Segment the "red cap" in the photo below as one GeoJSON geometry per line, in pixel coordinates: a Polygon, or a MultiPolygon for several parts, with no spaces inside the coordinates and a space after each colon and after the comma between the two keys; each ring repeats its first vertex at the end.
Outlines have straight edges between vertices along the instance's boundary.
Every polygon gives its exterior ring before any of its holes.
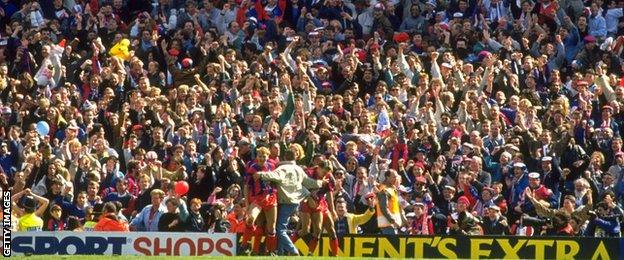
{"type": "Polygon", "coordinates": [[[394,34],[393,40],[398,43],[402,42],[406,42],[409,41],[409,37],[410,38],[408,34],[404,32],[402,32],[395,35],[394,34]]]}
{"type": "Polygon", "coordinates": [[[456,137],[460,138],[462,136],[462,132],[461,131],[456,129],[457,130],[453,130],[452,134],[451,132],[451,137],[456,137]]]}
{"type": "Polygon", "coordinates": [[[414,165],[414,167],[419,168],[424,170],[425,168],[425,166],[423,162],[416,162],[414,165]]]}
{"type": "Polygon", "coordinates": [[[552,193],[553,192],[549,189],[545,188],[541,188],[536,190],[535,191],[535,196],[538,200],[547,199],[552,193]]]}
{"type": "Polygon", "coordinates": [[[596,38],[595,37],[591,35],[588,35],[583,38],[583,39],[585,43],[594,43],[596,42],[596,38]]]}
{"type": "Polygon", "coordinates": [[[447,31],[451,30],[450,29],[449,25],[447,23],[443,22],[441,22],[440,24],[439,22],[439,27],[444,30],[447,31]]]}
{"type": "Polygon", "coordinates": [[[168,52],[170,56],[178,56],[180,52],[178,52],[180,51],[174,48],[173,48],[168,51],[168,52]]]}
{"type": "Polygon", "coordinates": [[[425,178],[425,176],[424,178],[421,174],[420,176],[417,176],[415,180],[417,181],[415,182],[421,183],[425,183],[427,182],[425,178]]]}
{"type": "Polygon", "coordinates": [[[132,131],[136,131],[143,130],[143,126],[141,125],[135,125],[133,126],[132,127],[132,131]]]}
{"type": "Polygon", "coordinates": [[[457,202],[458,204],[462,203],[466,205],[470,205],[470,203],[469,199],[465,196],[460,196],[462,197],[459,197],[457,202]]]}
{"type": "Polygon", "coordinates": [[[193,62],[192,59],[188,58],[184,58],[181,63],[184,68],[187,68],[191,67],[193,62]]]}
{"type": "Polygon", "coordinates": [[[374,192],[370,192],[366,194],[365,197],[366,199],[373,198],[376,196],[374,192]]]}
{"type": "Polygon", "coordinates": [[[576,82],[577,86],[588,86],[588,82],[581,80],[580,80],[576,82]]]}

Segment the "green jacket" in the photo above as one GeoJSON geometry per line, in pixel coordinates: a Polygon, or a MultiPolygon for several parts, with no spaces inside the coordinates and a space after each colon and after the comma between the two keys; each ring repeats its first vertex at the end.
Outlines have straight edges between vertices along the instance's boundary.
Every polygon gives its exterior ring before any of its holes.
{"type": "Polygon", "coordinates": [[[262,180],[268,181],[277,184],[278,192],[278,202],[281,204],[298,204],[310,194],[309,189],[313,189],[322,187],[323,183],[321,180],[315,180],[307,176],[303,169],[294,162],[292,161],[285,161],[280,163],[276,170],[271,172],[259,172],[255,174],[258,174],[262,180]]]}

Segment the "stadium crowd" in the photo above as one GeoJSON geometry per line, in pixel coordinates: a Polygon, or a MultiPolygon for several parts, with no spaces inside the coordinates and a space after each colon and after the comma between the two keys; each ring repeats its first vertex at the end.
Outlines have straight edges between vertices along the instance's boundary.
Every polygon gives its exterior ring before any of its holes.
{"type": "Polygon", "coordinates": [[[255,254],[272,253],[293,254],[292,239],[302,238],[314,249],[322,233],[330,236],[332,253],[337,253],[337,238],[347,234],[437,234],[620,237],[624,194],[624,78],[624,1],[618,0],[427,0],[186,0],[1,0],[0,5],[0,135],[0,188],[13,191],[13,230],[240,232],[243,248],[255,254]]]}

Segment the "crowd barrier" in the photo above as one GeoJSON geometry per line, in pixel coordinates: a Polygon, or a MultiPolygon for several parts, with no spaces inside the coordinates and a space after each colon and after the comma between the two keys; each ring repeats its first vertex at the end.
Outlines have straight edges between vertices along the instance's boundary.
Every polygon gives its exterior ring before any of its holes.
{"type": "MultiPolygon", "coordinates": [[[[374,257],[448,259],[476,259],[480,258],[501,259],[622,259],[624,255],[624,239],[616,238],[555,237],[490,236],[395,236],[379,235],[375,236],[357,235],[347,235],[340,240],[340,256],[363,257],[374,257]]],[[[321,256],[330,256],[329,238],[325,237],[319,241],[319,245],[312,255],[321,256]]],[[[302,239],[298,239],[294,244],[302,254],[308,254],[308,247],[302,239]]]]}
{"type": "Polygon", "coordinates": [[[134,232],[25,232],[13,232],[10,246],[13,255],[40,255],[44,254],[77,255],[142,255],[199,256],[203,255],[218,256],[235,256],[237,247],[236,234],[226,233],[213,234],[195,233],[134,232]]]}
{"type": "MultiPolygon", "coordinates": [[[[485,258],[538,259],[620,259],[624,254],[624,239],[614,238],[552,237],[488,236],[383,236],[349,235],[340,239],[340,256],[367,257],[422,258],[466,259],[485,258]]],[[[152,232],[131,232],[127,233],[109,232],[13,232],[10,247],[12,255],[38,255],[47,254],[70,255],[141,255],[199,256],[203,255],[220,256],[237,256],[237,242],[242,238],[236,234],[174,233],[152,232]]],[[[322,256],[330,256],[329,239],[325,237],[320,240],[316,251],[311,255],[322,256]]],[[[308,255],[308,247],[302,239],[298,239],[295,244],[302,254],[308,255]]]]}

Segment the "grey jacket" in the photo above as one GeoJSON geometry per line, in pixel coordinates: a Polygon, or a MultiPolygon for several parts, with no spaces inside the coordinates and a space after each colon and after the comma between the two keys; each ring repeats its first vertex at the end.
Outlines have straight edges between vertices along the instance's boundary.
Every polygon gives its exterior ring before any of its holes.
{"type": "Polygon", "coordinates": [[[277,184],[278,188],[278,204],[297,204],[299,203],[310,194],[309,189],[320,188],[324,183],[320,180],[316,180],[308,177],[302,168],[293,161],[285,161],[280,163],[276,170],[271,172],[258,172],[261,179],[267,181],[277,184]]]}

